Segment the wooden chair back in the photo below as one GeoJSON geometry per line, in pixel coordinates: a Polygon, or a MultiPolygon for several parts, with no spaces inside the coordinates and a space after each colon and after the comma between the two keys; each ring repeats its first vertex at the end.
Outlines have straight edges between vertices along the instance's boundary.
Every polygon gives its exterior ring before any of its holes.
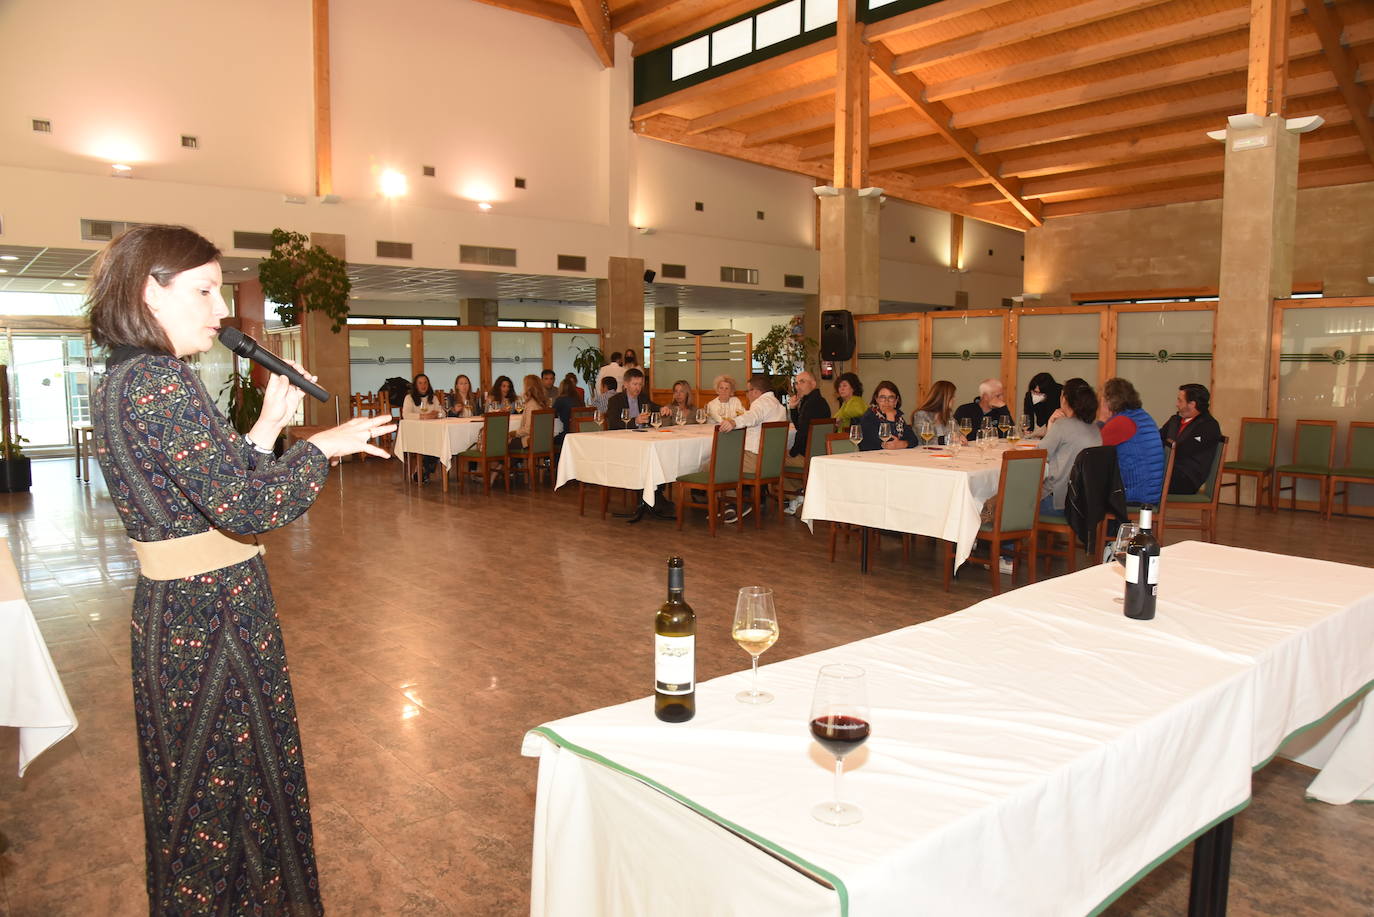
{"type": "Polygon", "coordinates": [[[850,440],[848,433],[835,432],[826,436],[826,455],[847,454],[859,451],[857,444],[850,440]]]}
{"type": "Polygon", "coordinates": [[[1246,463],[1273,467],[1276,455],[1278,423],[1277,418],[1257,417],[1243,417],[1241,421],[1241,430],[1237,456],[1237,460],[1246,463]]]}
{"type": "Polygon", "coordinates": [[[1333,420],[1300,419],[1296,421],[1293,449],[1293,465],[1330,469],[1334,463],[1337,422],[1333,420]]]}
{"type": "Polygon", "coordinates": [[[1029,532],[1034,528],[1040,503],[1047,452],[1041,449],[1026,450],[1014,449],[1003,452],[999,480],[998,494],[995,501],[992,532],[1004,534],[1029,532]]]}
{"type": "Polygon", "coordinates": [[[1176,455],[1176,447],[1171,444],[1166,444],[1167,457],[1165,478],[1155,522],[1156,537],[1162,538],[1166,526],[1199,531],[1208,542],[1215,542],[1215,515],[1218,509],[1220,490],[1219,483],[1225,452],[1230,438],[1223,436],[1216,449],[1208,476],[1196,494],[1170,495],[1169,491],[1176,455]],[[1196,524],[1178,521],[1177,516],[1180,511],[1195,512],[1199,514],[1196,524]]]}
{"type": "Polygon", "coordinates": [[[741,481],[746,429],[739,428],[723,433],[718,425],[713,431],[712,451],[708,469],[708,481],[712,484],[733,484],[741,481]]]}

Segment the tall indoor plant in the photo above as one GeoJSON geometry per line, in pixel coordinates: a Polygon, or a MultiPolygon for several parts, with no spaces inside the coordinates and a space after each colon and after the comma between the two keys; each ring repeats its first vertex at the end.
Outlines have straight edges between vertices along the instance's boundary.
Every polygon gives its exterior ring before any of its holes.
{"type": "Polygon", "coordinates": [[[276,310],[284,325],[293,326],[299,324],[303,312],[313,311],[324,312],[332,321],[332,331],[337,333],[345,324],[349,311],[349,295],[351,288],[346,263],[318,246],[311,245],[306,235],[275,228],[271,234],[274,248],[259,264],[258,273],[265,297],[278,305],[276,310]]]}
{"type": "Polygon", "coordinates": [[[604,355],[597,342],[583,343],[582,335],[577,335],[572,338],[572,342],[577,348],[573,361],[574,369],[581,374],[582,379],[586,382],[592,395],[596,394],[595,389],[600,369],[605,363],[604,355]]]}
{"type": "Polygon", "coordinates": [[[776,377],[790,376],[811,364],[818,345],[814,339],[808,338],[801,332],[803,318],[796,316],[788,322],[774,325],[764,337],[753,344],[753,357],[761,366],[765,374],[776,377]]]}

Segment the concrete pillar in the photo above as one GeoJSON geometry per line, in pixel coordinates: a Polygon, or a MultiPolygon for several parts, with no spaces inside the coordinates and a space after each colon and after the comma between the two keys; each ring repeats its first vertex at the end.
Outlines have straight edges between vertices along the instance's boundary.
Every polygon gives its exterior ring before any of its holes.
{"type": "Polygon", "coordinates": [[[873,314],[879,312],[879,226],[880,196],[875,194],[860,195],[855,188],[839,188],[837,194],[820,196],[820,256],[819,295],[814,306],[808,300],[804,324],[806,337],[820,341],[820,311],[847,309],[855,314],[873,314]]]}
{"type": "MultiPolygon", "coordinates": [[[[1238,440],[1241,416],[1267,416],[1278,409],[1267,402],[1273,300],[1291,295],[1299,137],[1286,130],[1282,116],[1267,116],[1258,128],[1227,129],[1218,305],[1215,318],[1212,410],[1225,434],[1232,438],[1232,457],[1238,440]]],[[[1196,380],[1180,378],[1179,384],[1196,380]]]]}
{"type": "Polygon", "coordinates": [[[497,326],[499,316],[499,301],[494,299],[469,298],[459,300],[459,320],[461,325],[486,326],[497,326]]]}
{"type": "Polygon", "coordinates": [[[596,322],[603,333],[602,349],[606,354],[632,347],[640,356],[642,364],[645,308],[644,291],[644,259],[611,256],[608,260],[607,278],[597,280],[596,322]]]}
{"type": "MultiPolygon", "coordinates": [[[[310,372],[318,376],[318,383],[339,400],[338,418],[346,420],[350,413],[349,402],[351,391],[348,336],[346,328],[337,333],[333,332],[331,319],[322,313],[304,311],[301,315],[302,343],[302,362],[310,372]]],[[[305,425],[333,426],[336,422],[335,404],[333,400],[323,403],[307,396],[305,400],[305,425]]],[[[341,260],[346,260],[345,238],[342,234],[312,233],[310,239],[312,245],[323,249],[341,260]]]]}
{"type": "MultiPolygon", "coordinates": [[[[236,284],[234,290],[235,316],[239,330],[258,341],[263,341],[265,332],[265,299],[260,281],[254,276],[236,284]]],[[[266,388],[271,374],[264,368],[255,363],[250,363],[252,380],[255,385],[266,388]]]]}
{"type": "Polygon", "coordinates": [[[654,307],[654,324],[653,329],[655,333],[679,331],[679,307],[654,307]]]}

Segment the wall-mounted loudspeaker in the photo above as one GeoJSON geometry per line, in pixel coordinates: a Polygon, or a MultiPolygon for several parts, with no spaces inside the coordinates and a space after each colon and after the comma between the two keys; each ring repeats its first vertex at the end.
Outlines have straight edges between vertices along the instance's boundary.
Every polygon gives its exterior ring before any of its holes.
{"type": "Polygon", "coordinates": [[[847,310],[825,310],[821,316],[821,328],[820,359],[828,361],[846,361],[852,358],[856,344],[855,326],[852,313],[847,310]]]}
{"type": "Polygon", "coordinates": [[[653,283],[657,272],[651,269],[645,269],[643,277],[645,283],[653,283]]]}

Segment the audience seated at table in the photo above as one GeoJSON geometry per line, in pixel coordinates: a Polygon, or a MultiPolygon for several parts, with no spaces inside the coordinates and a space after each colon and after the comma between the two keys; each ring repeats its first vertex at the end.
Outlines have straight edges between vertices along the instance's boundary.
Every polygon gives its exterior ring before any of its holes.
{"type": "Polygon", "coordinates": [[[880,449],[908,449],[918,444],[917,434],[905,420],[901,408],[902,401],[899,389],[893,382],[884,379],[876,387],[868,410],[859,421],[863,436],[858,448],[862,451],[874,451],[880,449]],[[890,423],[893,439],[884,443],[879,436],[881,423],[890,423]]]}
{"type": "Polygon", "coordinates": [[[556,420],[561,422],[561,429],[556,438],[555,445],[555,451],[561,449],[563,437],[571,428],[571,413],[574,408],[583,407],[583,401],[579,389],[575,383],[575,377],[569,373],[560,384],[557,395],[553,402],[556,420]]]}
{"type": "Polygon", "coordinates": [[[750,408],[735,416],[719,422],[722,432],[728,432],[738,427],[746,429],[743,469],[747,475],[752,476],[758,469],[760,442],[760,426],[765,423],[787,421],[788,413],[772,389],[772,379],[766,375],[754,375],[748,381],[750,408]]]}
{"type": "Polygon", "coordinates": [[[565,382],[571,382],[579,400],[579,406],[585,406],[586,402],[586,391],[579,383],[578,378],[575,373],[570,372],[565,374],[564,379],[565,382]]]}
{"type": "Polygon", "coordinates": [[[549,409],[551,405],[547,398],[542,380],[539,376],[529,374],[524,377],[522,395],[523,405],[509,431],[509,436],[512,444],[527,449],[529,445],[532,431],[532,417],[535,410],[549,409]]]}
{"type": "Polygon", "coordinates": [[[486,408],[486,412],[512,411],[516,397],[514,385],[509,376],[501,375],[496,378],[488,394],[486,408]]]}
{"type": "Polygon", "coordinates": [[[623,356],[621,352],[617,351],[610,354],[610,361],[599,369],[597,384],[598,390],[606,378],[613,378],[616,383],[615,388],[620,388],[623,382],[623,375],[624,371],[623,356]]]}
{"type": "Polygon", "coordinates": [[[1102,445],[1116,446],[1118,462],[1127,502],[1138,505],[1157,505],[1161,494],[1165,467],[1164,449],[1157,427],[1150,415],[1143,410],[1141,398],[1132,383],[1119,377],[1106,380],[1098,414],[1101,425],[1102,445]]]}
{"type": "Polygon", "coordinates": [[[620,385],[616,376],[602,376],[598,382],[599,393],[591,400],[591,405],[604,415],[607,413],[608,401],[615,393],[620,385]]]}
{"type": "Polygon", "coordinates": [[[717,396],[705,405],[708,415],[709,422],[717,424],[726,419],[732,418],[743,411],[742,402],[735,396],[736,384],[734,379],[727,375],[718,375],[712,384],[717,396]]]}
{"type": "Polygon", "coordinates": [[[606,418],[608,430],[635,429],[648,423],[651,413],[659,410],[659,406],[653,403],[644,391],[645,378],[642,371],[634,367],[626,368],[624,376],[624,388],[610,397],[607,402],[606,418]],[[622,413],[628,410],[629,414],[628,422],[622,417],[622,413]]]}
{"type": "Polygon", "coordinates": [[[863,386],[858,376],[852,372],[843,372],[836,380],[834,385],[837,407],[835,414],[838,433],[847,431],[851,423],[858,420],[868,408],[862,400],[863,386]]]}
{"type": "Polygon", "coordinates": [[[1063,513],[1065,505],[1070,474],[1078,455],[1083,449],[1102,444],[1102,436],[1097,424],[1098,398],[1091,386],[1082,378],[1073,378],[1056,387],[1060,390],[1060,406],[1046,418],[1048,429],[1039,446],[1048,453],[1040,513],[1063,513]]]}
{"type": "Polygon", "coordinates": [[[541,371],[540,378],[545,391],[546,399],[551,405],[558,395],[558,386],[555,381],[556,377],[554,370],[546,368],[541,371]]]}
{"type": "MultiPolygon", "coordinates": [[[[402,402],[402,420],[430,420],[442,418],[446,414],[441,397],[432,389],[428,375],[421,373],[413,377],[410,392],[402,402]]],[[[425,456],[422,464],[423,482],[427,482],[437,466],[439,460],[433,456],[425,456]]],[[[412,479],[416,478],[419,473],[412,473],[412,479]]]]}
{"type": "Polygon", "coordinates": [[[665,423],[674,423],[676,416],[680,411],[685,423],[696,423],[695,410],[693,403],[692,387],[686,380],[678,380],[673,384],[671,400],[669,404],[663,406],[660,411],[664,418],[665,423]]]}
{"type": "MultiPolygon", "coordinates": [[[[956,422],[966,418],[970,421],[975,433],[982,428],[985,419],[990,419],[995,430],[1002,416],[1013,422],[1014,419],[1006,405],[1003,383],[994,377],[982,381],[979,385],[979,396],[972,401],[959,407],[954,414],[956,422]]],[[[1003,435],[999,429],[997,435],[1003,435]]]]}
{"type": "Polygon", "coordinates": [[[1170,482],[1169,494],[1196,494],[1209,476],[1216,449],[1221,443],[1222,432],[1218,423],[1209,411],[1210,393],[1201,383],[1188,383],[1179,387],[1176,404],[1177,411],[1159,431],[1163,443],[1173,443],[1175,452],[1173,472],[1170,482]]]}
{"type": "MultiPolygon", "coordinates": [[[[1049,423],[1049,419],[1060,407],[1062,390],[1063,386],[1056,382],[1053,376],[1047,372],[1042,372],[1032,376],[1023,399],[1023,415],[1032,417],[1035,428],[1043,430],[1049,423]]],[[[1027,429],[1026,433],[1033,432],[1027,429]]]]}
{"type": "Polygon", "coordinates": [[[480,415],[482,411],[477,393],[473,389],[470,378],[464,374],[459,374],[455,379],[453,390],[450,394],[448,416],[453,417],[472,417],[480,415]]]}
{"type": "Polygon", "coordinates": [[[953,383],[947,380],[939,380],[933,384],[931,391],[925,401],[912,415],[911,424],[916,430],[918,437],[922,423],[929,423],[939,443],[947,444],[956,439],[962,442],[964,438],[958,429],[958,423],[954,417],[957,389],[953,383]]]}
{"type": "MultiPolygon", "coordinates": [[[[808,444],[806,440],[810,421],[829,418],[831,414],[829,405],[818,390],[818,386],[815,376],[810,372],[804,370],[796,374],[793,380],[793,388],[795,395],[789,408],[789,419],[797,432],[784,464],[793,467],[800,467],[804,464],[808,444]]],[[[800,503],[799,497],[795,502],[800,503]]]]}

